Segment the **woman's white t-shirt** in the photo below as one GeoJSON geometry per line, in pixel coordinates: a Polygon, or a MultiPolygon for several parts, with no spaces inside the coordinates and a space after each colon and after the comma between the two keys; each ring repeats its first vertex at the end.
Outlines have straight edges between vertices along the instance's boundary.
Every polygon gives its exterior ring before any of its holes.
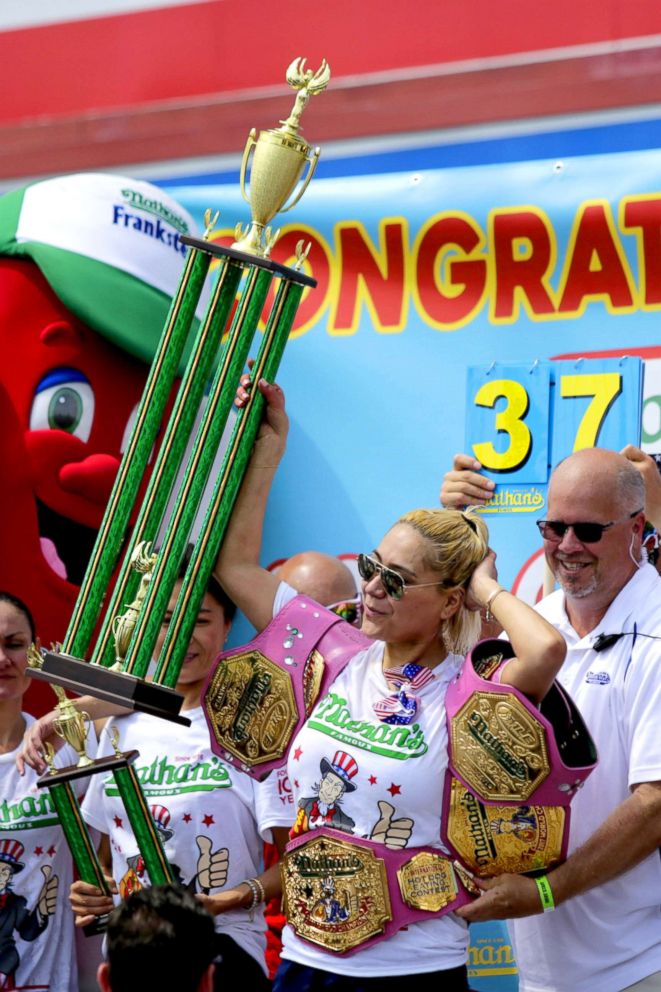
{"type": "MultiPolygon", "coordinates": [[[[109,738],[110,727],[116,726],[120,732],[119,746],[122,751],[137,749],[140,753],[133,765],[150,808],[157,808],[156,823],[161,827],[166,856],[184,884],[199,892],[205,890],[203,870],[210,857],[227,857],[227,880],[222,887],[211,889],[212,894],[232,887],[263,872],[263,841],[272,841],[270,827],[281,823],[276,775],[261,784],[223,762],[210,750],[209,733],[201,706],[185,712],[192,723],[187,729],[139,712],[110,720],[100,737],[99,756],[114,753],[109,738]]],[[[150,883],[114,780],[110,774],[93,776],[82,810],[87,822],[110,838],[113,875],[122,893],[150,883]]],[[[264,967],[265,925],[262,913],[255,913],[253,920],[245,910],[239,909],[215,916],[216,929],[229,936],[264,967]]]]}
{"type": "MultiPolygon", "coordinates": [[[[14,987],[31,989],[37,992],[77,992],[78,986],[74,944],[74,921],[68,898],[72,877],[72,859],[48,789],[37,787],[38,774],[27,766],[24,776],[19,775],[15,763],[18,749],[0,756],[0,865],[3,869],[0,887],[0,978],[13,971],[14,987]],[[56,892],[54,914],[42,916],[39,910],[39,899],[47,881],[56,892]]],[[[58,752],[57,765],[62,767],[77,763],[77,756],[68,746],[58,752]]],[[[33,717],[24,713],[26,728],[35,722],[33,717]]],[[[80,780],[73,783],[77,794],[82,791],[80,780]]]]}
{"type": "MultiPolygon", "coordinates": [[[[287,765],[297,817],[293,831],[295,835],[325,825],[365,839],[371,836],[377,823],[397,826],[396,821],[409,818],[412,822],[406,847],[443,846],[440,839],[443,783],[448,762],[445,696],[449,684],[460,669],[464,659],[451,654],[434,672],[434,678],[418,692],[421,705],[411,726],[394,726],[380,722],[372,705],[392,692],[382,672],[384,642],[376,642],[354,656],[317,705],[292,744],[287,765]],[[337,802],[328,804],[318,800],[325,767],[339,763],[350,770],[352,790],[346,790],[337,802]]],[[[308,966],[350,976],[378,976],[414,974],[454,968],[466,963],[468,934],[466,925],[452,913],[408,926],[390,938],[347,957],[327,953],[298,938],[288,925],[283,932],[283,957],[308,966]]],[[[277,612],[297,594],[283,582],[276,595],[274,607],[277,612]]]]}

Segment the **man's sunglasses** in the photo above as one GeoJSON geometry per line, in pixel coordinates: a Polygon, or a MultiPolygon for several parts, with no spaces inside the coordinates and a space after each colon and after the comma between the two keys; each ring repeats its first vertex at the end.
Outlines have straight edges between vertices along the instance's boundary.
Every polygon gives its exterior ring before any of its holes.
{"type": "Polygon", "coordinates": [[[616,525],[628,521],[644,511],[640,509],[621,519],[604,524],[589,522],[566,523],[562,521],[540,520],[536,522],[542,537],[549,542],[559,543],[570,528],[579,542],[585,544],[593,544],[599,542],[606,530],[616,525]]]}
{"type": "Polygon", "coordinates": [[[442,582],[407,584],[401,575],[375,559],[365,554],[359,554],[357,560],[358,571],[361,578],[368,582],[377,573],[387,595],[394,600],[401,600],[407,590],[446,584],[442,582]]]}
{"type": "Polygon", "coordinates": [[[335,603],[328,606],[327,609],[334,613],[350,624],[359,625],[362,612],[362,601],[360,595],[352,599],[335,603]]]}

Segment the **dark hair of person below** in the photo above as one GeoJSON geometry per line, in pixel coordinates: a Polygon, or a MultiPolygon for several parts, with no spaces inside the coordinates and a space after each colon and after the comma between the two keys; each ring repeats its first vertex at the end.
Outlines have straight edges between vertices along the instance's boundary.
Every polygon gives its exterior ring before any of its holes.
{"type": "MultiPolygon", "coordinates": [[[[213,574],[211,574],[207,584],[207,591],[221,607],[226,621],[230,622],[234,619],[237,607],[225,592],[220,584],[213,574]]],[[[189,544],[184,555],[179,571],[179,578],[183,579],[189,564],[194,545],[189,544]]]]}
{"type": "Polygon", "coordinates": [[[146,988],[195,992],[204,974],[216,955],[216,936],[213,918],[188,890],[173,884],[140,889],[132,894],[111,912],[107,928],[107,954],[110,984],[113,992],[145,992],[146,988]]]}
{"type": "Polygon", "coordinates": [[[36,632],[33,616],[27,605],[18,597],[4,590],[0,590],[0,602],[6,602],[23,614],[29,625],[32,641],[34,641],[36,632]]]}

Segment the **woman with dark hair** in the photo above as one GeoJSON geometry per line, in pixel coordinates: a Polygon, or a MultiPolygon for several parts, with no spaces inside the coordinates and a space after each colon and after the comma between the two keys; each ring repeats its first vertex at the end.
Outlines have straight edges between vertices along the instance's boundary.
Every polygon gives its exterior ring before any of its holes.
{"type": "MultiPolygon", "coordinates": [[[[211,666],[227,640],[235,607],[213,577],[204,596],[175,689],[184,696],[182,711],[192,724],[186,728],[138,711],[110,719],[101,733],[98,756],[113,754],[112,737],[117,733],[120,750],[139,750],[134,766],[169,861],[182,884],[192,891],[216,919],[218,961],[214,972],[214,988],[223,990],[240,974],[251,991],[270,988],[265,971],[265,926],[262,913],[253,911],[269,891],[269,880],[279,869],[263,870],[263,841],[285,842],[287,831],[278,831],[278,810],[271,791],[277,787],[276,780],[260,785],[224,763],[211,751],[207,727],[199,698],[211,666]]],[[[93,776],[82,809],[86,821],[102,835],[98,854],[114,891],[123,898],[151,883],[111,774],[93,776]]],[[[79,926],[112,909],[113,899],[103,896],[97,888],[79,881],[72,886],[71,901],[79,926]]],[[[156,647],[156,657],[164,641],[181,582],[176,584],[156,647]]],[[[102,706],[96,705],[96,715],[102,715],[102,706]]]]}
{"type": "MultiPolygon", "coordinates": [[[[72,878],[72,862],[48,790],[36,787],[37,773],[31,769],[23,777],[19,774],[15,762],[26,730],[35,720],[22,710],[23,697],[31,681],[26,673],[28,648],[35,640],[34,620],[27,605],[8,592],[0,591],[0,988],[35,988],[76,992],[78,985],[75,957],[73,921],[67,898],[72,878]]],[[[78,759],[68,747],[62,758],[64,764],[73,764],[78,759]]]]}

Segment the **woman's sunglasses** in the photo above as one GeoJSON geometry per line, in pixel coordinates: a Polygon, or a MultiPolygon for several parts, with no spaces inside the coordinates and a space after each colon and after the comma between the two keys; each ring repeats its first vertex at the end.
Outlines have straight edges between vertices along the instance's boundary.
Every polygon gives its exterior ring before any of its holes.
{"type": "Polygon", "coordinates": [[[377,573],[387,595],[394,600],[401,600],[407,590],[446,584],[442,582],[407,584],[399,573],[385,566],[380,562],[365,554],[359,554],[357,560],[358,572],[362,579],[369,582],[377,573]]]}
{"type": "Polygon", "coordinates": [[[556,543],[560,542],[570,528],[579,542],[585,544],[593,544],[599,542],[606,530],[618,524],[628,521],[644,511],[640,509],[621,519],[604,524],[589,522],[566,523],[561,521],[540,520],[536,522],[542,536],[545,540],[556,543]]]}

